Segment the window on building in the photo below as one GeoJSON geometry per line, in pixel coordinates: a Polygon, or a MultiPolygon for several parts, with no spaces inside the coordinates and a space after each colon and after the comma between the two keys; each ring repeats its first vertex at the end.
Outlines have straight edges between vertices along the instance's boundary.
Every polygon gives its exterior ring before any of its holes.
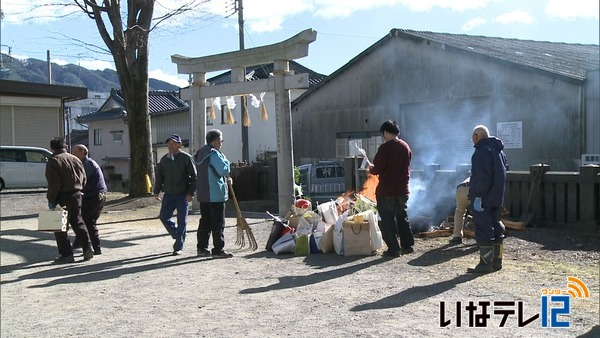
{"type": "Polygon", "coordinates": [[[123,141],[123,131],[121,130],[117,131],[111,131],[111,133],[113,137],[113,142],[117,142],[122,143],[123,141]]]}
{"type": "Polygon", "coordinates": [[[225,105],[221,105],[221,124],[226,124],[226,118],[227,120],[226,113],[226,105],[224,104],[225,105]]]}
{"type": "Polygon", "coordinates": [[[210,107],[207,107],[206,110],[206,125],[213,125],[214,121],[211,119],[210,118],[210,107]]]}
{"type": "Polygon", "coordinates": [[[96,145],[101,145],[102,143],[102,137],[101,129],[94,129],[94,137],[93,144],[96,145]]]}

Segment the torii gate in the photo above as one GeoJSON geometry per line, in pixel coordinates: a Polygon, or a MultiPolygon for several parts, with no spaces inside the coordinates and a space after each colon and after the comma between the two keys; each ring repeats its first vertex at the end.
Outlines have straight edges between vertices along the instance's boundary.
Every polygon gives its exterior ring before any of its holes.
{"type": "Polygon", "coordinates": [[[289,71],[289,60],[308,56],[308,44],[316,40],[316,31],[307,29],[292,37],[287,40],[271,45],[207,56],[194,58],[177,55],[171,55],[172,62],[177,64],[177,73],[192,75],[192,86],[181,90],[181,98],[191,102],[192,130],[190,137],[192,141],[190,152],[194,152],[205,144],[206,124],[206,98],[240,95],[270,91],[274,91],[275,99],[277,137],[278,208],[281,214],[285,213],[290,208],[294,194],[294,170],[290,94],[289,89],[309,88],[309,74],[294,74],[289,71]],[[274,63],[273,78],[244,82],[245,66],[274,63]],[[231,83],[211,86],[206,81],[206,72],[218,71],[231,69],[231,83]]]}

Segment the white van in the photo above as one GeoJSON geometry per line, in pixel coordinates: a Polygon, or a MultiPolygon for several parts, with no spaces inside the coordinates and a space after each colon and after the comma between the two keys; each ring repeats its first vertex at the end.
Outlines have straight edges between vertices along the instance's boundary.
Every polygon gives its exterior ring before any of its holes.
{"type": "Polygon", "coordinates": [[[322,161],[311,164],[306,164],[298,166],[300,173],[300,184],[303,190],[303,194],[310,197],[312,201],[320,203],[335,199],[345,192],[345,171],[343,163],[328,161],[322,161]]]}
{"type": "Polygon", "coordinates": [[[48,158],[52,156],[52,153],[46,149],[37,147],[17,146],[0,146],[0,191],[6,188],[42,188],[47,186],[45,175],[45,169],[48,158]]]}

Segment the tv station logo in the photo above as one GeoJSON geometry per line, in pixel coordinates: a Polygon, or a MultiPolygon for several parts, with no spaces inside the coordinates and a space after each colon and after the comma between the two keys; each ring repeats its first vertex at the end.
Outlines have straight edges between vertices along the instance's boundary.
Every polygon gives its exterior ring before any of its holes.
{"type": "Polygon", "coordinates": [[[477,301],[457,302],[448,308],[454,307],[456,313],[454,317],[446,316],[446,301],[440,301],[440,327],[447,327],[453,324],[457,327],[487,327],[493,325],[492,316],[498,321],[498,327],[504,327],[509,320],[516,320],[518,327],[524,327],[539,319],[542,328],[570,328],[569,316],[571,312],[571,304],[573,299],[586,299],[590,297],[589,290],[585,283],[576,277],[569,276],[567,280],[566,289],[541,288],[540,312],[532,315],[527,312],[523,301],[506,300],[492,301],[477,301]],[[464,313],[466,318],[462,318],[464,313]]]}

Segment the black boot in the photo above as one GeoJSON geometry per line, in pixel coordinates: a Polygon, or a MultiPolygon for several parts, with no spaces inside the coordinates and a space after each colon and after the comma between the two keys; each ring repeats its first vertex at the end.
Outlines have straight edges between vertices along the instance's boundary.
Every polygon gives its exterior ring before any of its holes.
{"type": "Polygon", "coordinates": [[[493,243],[494,249],[493,270],[496,271],[501,270],[502,268],[503,249],[503,245],[502,240],[500,240],[493,243]]]}
{"type": "Polygon", "coordinates": [[[480,261],[475,268],[468,268],[467,271],[469,273],[488,273],[494,271],[493,267],[494,253],[494,247],[493,243],[487,243],[479,245],[480,257],[480,261]]]}
{"type": "Polygon", "coordinates": [[[91,246],[92,245],[88,245],[86,249],[85,247],[83,251],[84,261],[87,261],[93,258],[94,256],[94,252],[91,246]]]}
{"type": "Polygon", "coordinates": [[[72,250],[81,249],[82,247],[82,246],[80,242],[76,237],[71,246],[72,250]]]}

